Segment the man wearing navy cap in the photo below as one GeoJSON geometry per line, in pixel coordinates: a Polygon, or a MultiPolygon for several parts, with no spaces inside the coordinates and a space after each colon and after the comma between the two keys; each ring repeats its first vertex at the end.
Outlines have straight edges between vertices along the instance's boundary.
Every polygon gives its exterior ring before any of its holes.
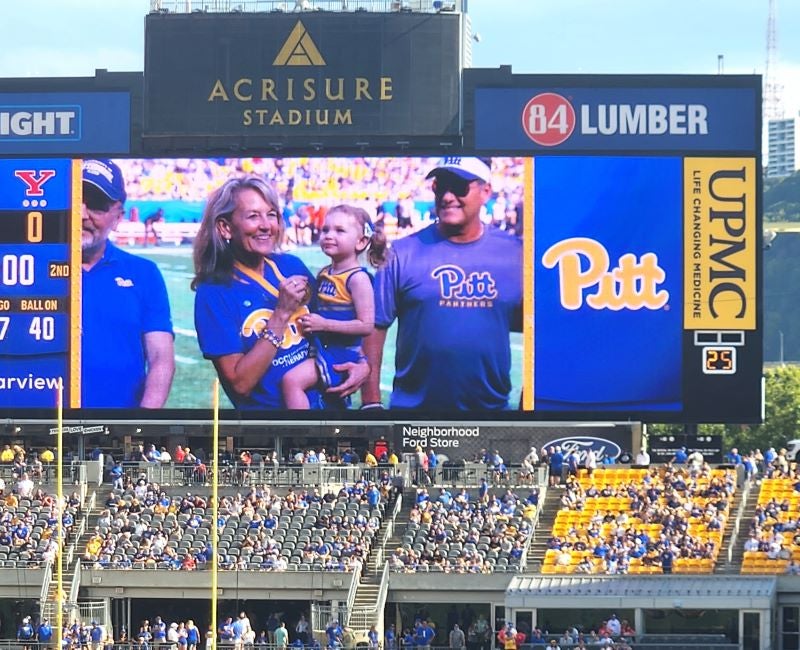
{"type": "Polygon", "coordinates": [[[509,331],[522,329],[522,246],[519,240],[505,232],[485,226],[480,217],[482,208],[492,196],[490,165],[479,157],[446,157],[429,174],[435,199],[436,223],[393,244],[389,261],[377,271],[375,283],[376,329],[363,343],[372,372],[362,391],[362,402],[366,408],[382,408],[379,382],[384,343],[389,326],[397,319],[396,368],[390,408],[450,410],[501,410],[509,407],[511,357],[509,331]]]}
{"type": "Polygon", "coordinates": [[[114,162],[106,159],[92,159],[83,161],[82,254],[82,329],[81,406],[92,408],[162,408],[167,400],[175,369],[173,331],[165,282],[157,266],[151,261],[122,250],[109,241],[109,236],[123,218],[126,195],[123,173],[114,162]]]}

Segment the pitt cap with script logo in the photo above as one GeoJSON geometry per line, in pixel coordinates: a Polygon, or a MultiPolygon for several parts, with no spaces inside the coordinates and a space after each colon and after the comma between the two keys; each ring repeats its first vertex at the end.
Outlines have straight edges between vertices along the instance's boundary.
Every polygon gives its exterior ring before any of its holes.
{"type": "Polygon", "coordinates": [[[124,179],[120,169],[113,161],[106,159],[88,159],[83,161],[82,168],[83,181],[95,186],[112,201],[119,201],[124,203],[126,199],[126,195],[124,179]]]}
{"type": "Polygon", "coordinates": [[[468,181],[477,180],[485,182],[491,182],[491,171],[488,165],[482,160],[476,157],[447,156],[440,161],[439,165],[429,172],[426,178],[431,178],[443,172],[450,172],[468,181]]]}

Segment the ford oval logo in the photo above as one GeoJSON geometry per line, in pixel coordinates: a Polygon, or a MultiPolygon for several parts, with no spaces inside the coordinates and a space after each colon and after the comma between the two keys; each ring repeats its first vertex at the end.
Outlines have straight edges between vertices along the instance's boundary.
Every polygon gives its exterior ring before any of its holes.
{"type": "Polygon", "coordinates": [[[578,453],[580,464],[585,461],[587,451],[590,449],[594,450],[598,462],[602,462],[605,457],[609,457],[616,460],[621,454],[622,450],[617,444],[609,440],[592,436],[570,436],[551,441],[546,443],[543,448],[549,450],[550,447],[560,446],[565,457],[574,450],[578,453]]]}

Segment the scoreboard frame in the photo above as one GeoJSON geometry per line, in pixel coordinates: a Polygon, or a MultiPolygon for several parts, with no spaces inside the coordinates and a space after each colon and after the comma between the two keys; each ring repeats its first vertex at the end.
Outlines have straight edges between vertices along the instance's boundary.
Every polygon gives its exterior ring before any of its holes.
{"type": "MultiPolygon", "coordinates": [[[[740,268],[749,278],[739,289],[747,295],[747,322],[743,324],[730,309],[715,328],[713,308],[702,313],[696,326],[685,323],[680,336],[681,378],[679,409],[667,410],[631,405],[617,408],[593,407],[591,400],[570,406],[537,408],[538,397],[533,388],[522,398],[524,409],[495,412],[463,411],[350,411],[342,413],[283,411],[223,411],[224,421],[318,421],[366,423],[371,421],[450,422],[469,420],[480,422],[635,420],[670,422],[718,422],[759,423],[762,416],[762,245],[760,119],[761,87],[758,76],[516,75],[504,69],[464,71],[464,144],[456,153],[467,155],[515,156],[527,158],[527,178],[535,179],[540,169],[568,167],[571,159],[594,161],[618,160],[679,160],[683,166],[683,179],[676,190],[684,204],[682,222],[683,259],[688,266],[692,241],[693,175],[696,171],[707,181],[700,196],[704,212],[719,210],[709,179],[729,163],[747,169],[748,230],[739,239],[749,262],[740,268]],[[602,105],[630,106],[626,119],[643,132],[602,136],[600,124],[582,122],[602,105]],[[560,132],[558,137],[526,132],[526,114],[545,104],[536,99],[547,94],[553,113],[548,122],[560,132]],[[647,127],[636,106],[665,105],[667,117],[654,117],[647,127]],[[698,109],[670,109],[671,105],[707,107],[706,133],[697,127],[698,109]],[[666,133],[654,133],[652,124],[667,123],[666,133]],[[568,104],[572,110],[562,109],[569,119],[561,122],[557,112],[568,104]]],[[[79,365],[80,329],[74,315],[80,314],[80,219],[79,151],[66,158],[56,150],[49,160],[70,166],[69,201],[62,210],[62,220],[54,244],[68,246],[69,250],[52,261],[56,277],[69,264],[66,295],[33,294],[23,299],[55,302],[25,303],[32,308],[49,306],[69,320],[65,348],[67,395],[65,417],[71,421],[95,419],[162,422],[207,420],[210,409],[83,409],[79,407],[80,381],[79,365]]],[[[564,307],[535,305],[543,250],[535,248],[546,239],[546,231],[537,230],[547,191],[532,180],[525,185],[525,232],[526,342],[533,347],[539,334],[534,323],[536,317],[564,307]]],[[[30,204],[4,224],[0,213],[0,245],[15,245],[13,231],[25,226],[36,239],[37,213],[48,216],[40,206],[30,204]]],[[[23,404],[2,404],[0,416],[20,421],[52,419],[53,407],[27,407],[23,404]]],[[[716,241],[737,229],[732,221],[710,221],[703,236],[716,241]]],[[[702,251],[703,272],[709,274],[714,261],[734,259],[730,248],[702,251]]],[[[311,155],[363,156],[365,152],[345,146],[328,153],[298,145],[298,154],[311,155]]],[[[197,150],[177,150],[165,139],[162,150],[171,157],[197,155],[197,150]]],[[[684,268],[682,284],[683,315],[692,287],[690,274],[684,268]]],[[[564,363],[580,369],[581,351],[577,349],[564,356],[564,363]]],[[[526,352],[524,377],[536,377],[535,360],[526,352]]],[[[49,231],[41,240],[15,243],[40,247],[48,245],[49,231]]],[[[706,282],[699,289],[706,300],[715,287],[706,282]]],[[[414,153],[433,157],[446,152],[428,150],[414,153]]],[[[141,150],[141,134],[135,135],[134,151],[141,150]]],[[[156,157],[152,142],[148,144],[148,157],[156,157]]],[[[259,145],[258,154],[276,155],[259,145]]],[[[18,299],[1,292],[0,301],[18,299]]],[[[395,154],[384,149],[374,151],[375,155],[395,154]]],[[[33,175],[30,190],[42,176],[33,175]]],[[[141,124],[140,116],[134,111],[133,122],[141,124]]],[[[19,158],[32,166],[37,159],[19,158]]],[[[41,156],[42,143],[37,143],[36,154],[41,156]]],[[[290,141],[284,151],[294,154],[290,141]]],[[[119,126],[130,131],[130,121],[119,126]]],[[[21,248],[18,254],[33,254],[21,248]]]]}

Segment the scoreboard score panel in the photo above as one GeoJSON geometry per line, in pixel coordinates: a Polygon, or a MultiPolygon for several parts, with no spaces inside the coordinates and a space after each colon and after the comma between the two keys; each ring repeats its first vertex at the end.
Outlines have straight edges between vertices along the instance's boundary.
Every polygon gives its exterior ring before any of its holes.
{"type": "Polygon", "coordinates": [[[73,182],[80,168],[76,162],[61,159],[45,160],[0,160],[0,358],[2,362],[0,381],[0,408],[53,408],[59,387],[65,387],[65,405],[79,406],[70,392],[70,378],[75,375],[77,339],[74,335],[73,317],[77,312],[71,303],[80,299],[80,286],[74,286],[72,216],[79,195],[74,192],[73,182]]]}
{"type": "MultiPolygon", "coordinates": [[[[746,204],[756,206],[755,159],[749,158],[573,155],[492,158],[496,186],[521,197],[520,215],[524,257],[520,273],[525,294],[524,331],[511,347],[521,373],[516,379],[521,400],[505,412],[469,412],[469,419],[518,420],[648,419],[652,421],[714,421],[753,422],[760,418],[761,344],[758,286],[757,213],[747,213],[748,227],[734,245],[719,244],[729,231],[738,232],[733,215],[722,225],[709,215],[737,202],[719,203],[719,196],[746,196],[746,204]],[[725,286],[727,292],[692,324],[691,315],[699,291],[705,297],[725,286]],[[747,296],[746,325],[736,328],[739,305],[722,298],[747,296]],[[699,198],[703,237],[708,243],[695,261],[698,206],[699,198]],[[700,272],[715,281],[697,286],[695,263],[703,265],[700,272]],[[709,185],[721,172],[728,175],[719,186],[709,185]],[[734,170],[745,170],[745,184],[734,170]],[[708,182],[696,193],[699,178],[708,182]]],[[[64,386],[64,403],[74,417],[165,419],[199,417],[205,403],[158,410],[103,409],[98,412],[81,410],[81,345],[93,345],[81,339],[81,161],[54,159],[0,160],[0,417],[52,417],[58,386],[64,386]]],[[[324,187],[332,204],[349,201],[324,180],[349,173],[356,179],[375,169],[411,170],[409,185],[429,202],[418,217],[427,225],[433,218],[425,174],[436,158],[336,158],[308,159],[197,159],[194,163],[215,166],[215,176],[222,179],[246,169],[259,173],[292,169],[312,187],[324,187]]],[[[212,368],[197,346],[191,307],[190,272],[177,270],[162,247],[157,255],[143,248],[140,238],[117,238],[118,245],[156,261],[167,280],[177,337],[183,343],[177,382],[200,380],[197,368],[212,368]]],[[[120,231],[143,224],[145,214],[167,204],[136,177],[155,167],[175,173],[185,160],[118,159],[128,183],[130,205],[120,231]]],[[[395,411],[369,412],[369,418],[462,421],[468,413],[395,411]]],[[[319,419],[319,413],[285,411],[247,414],[231,411],[223,417],[319,419]]],[[[185,180],[179,202],[196,205],[205,188],[185,180]]],[[[305,261],[325,259],[314,244],[290,251],[305,261]]],[[[191,267],[191,241],[182,240],[169,247],[191,267]]],[[[180,387],[184,394],[209,395],[207,383],[180,387]]],[[[385,385],[391,386],[394,368],[384,361],[385,385]]],[[[491,209],[484,216],[485,228],[497,227],[491,209]]],[[[295,202],[313,204],[295,185],[295,202]]],[[[359,419],[359,411],[349,411],[335,419],[359,419]]],[[[284,196],[288,178],[275,180],[284,196]]]]}

